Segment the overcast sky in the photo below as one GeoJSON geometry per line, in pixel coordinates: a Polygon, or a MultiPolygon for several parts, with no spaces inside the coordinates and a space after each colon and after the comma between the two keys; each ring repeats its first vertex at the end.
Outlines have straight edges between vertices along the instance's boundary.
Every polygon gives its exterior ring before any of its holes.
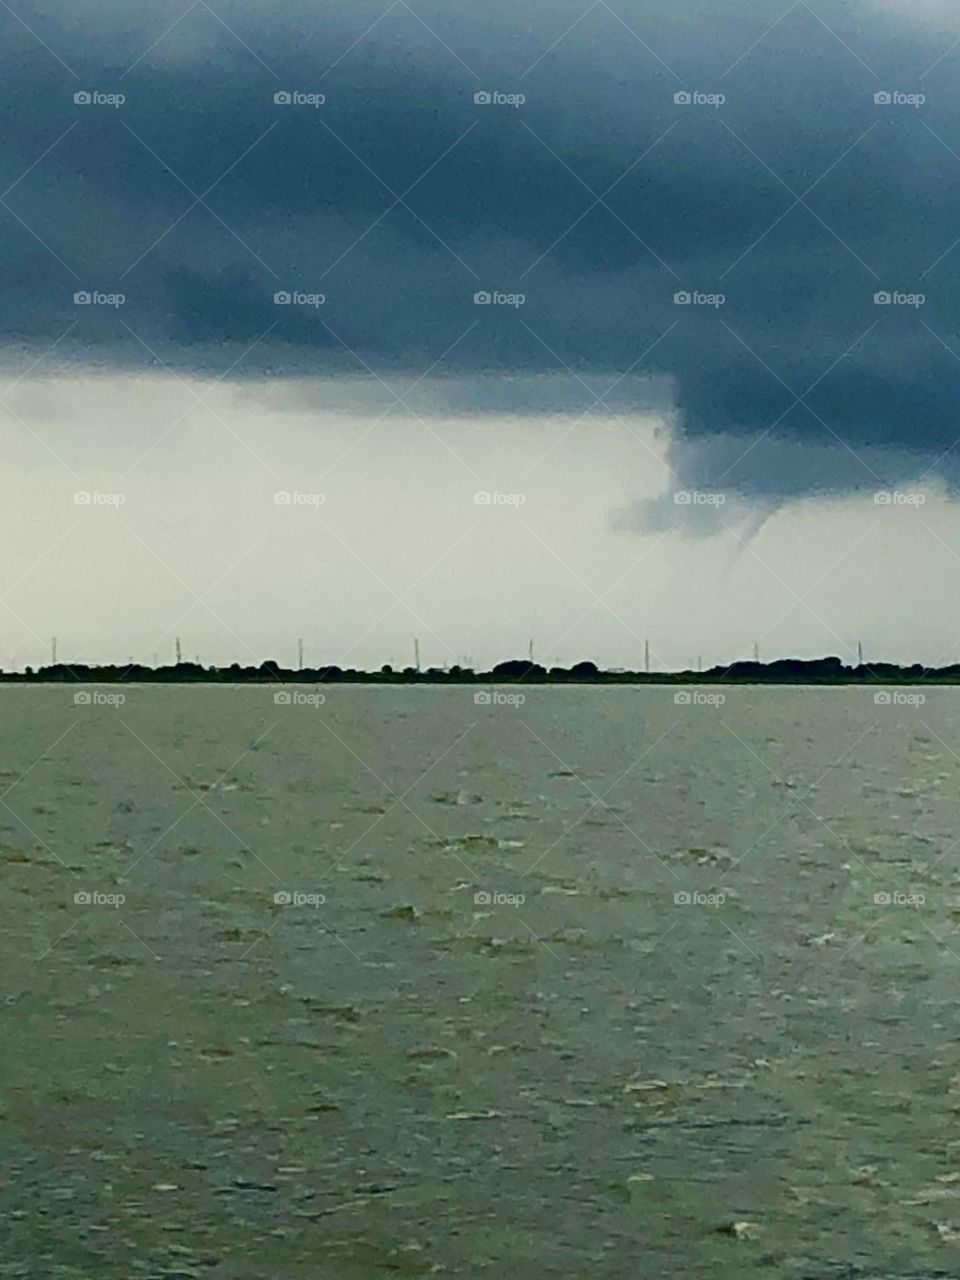
{"type": "Polygon", "coordinates": [[[64,660],[168,659],[180,634],[186,655],[210,662],[293,661],[302,635],[308,662],[374,666],[409,662],[417,635],[425,663],[490,662],[527,651],[548,662],[639,665],[646,637],[661,668],[730,661],[740,656],[832,653],[939,663],[960,660],[960,417],[960,91],[960,11],[944,3],[658,0],[344,4],[328,15],[299,0],[71,3],[0,8],[0,422],[0,666],[44,662],[54,633],[64,660]]]}

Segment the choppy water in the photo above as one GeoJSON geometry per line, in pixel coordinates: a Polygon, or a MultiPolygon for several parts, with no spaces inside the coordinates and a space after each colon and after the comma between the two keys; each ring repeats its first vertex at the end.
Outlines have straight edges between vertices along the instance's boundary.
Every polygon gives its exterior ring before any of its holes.
{"type": "Polygon", "coordinates": [[[525,705],[476,705],[471,689],[327,687],[324,705],[275,705],[272,688],[124,688],[126,703],[74,705],[72,688],[0,688],[3,1082],[2,1276],[190,1278],[437,1276],[914,1278],[957,1275],[960,1268],[960,880],[960,689],[928,690],[924,705],[877,704],[867,689],[726,689],[724,705],[676,705],[672,689],[525,688],[525,705]],[[315,901],[274,902],[274,894],[313,895],[315,901]]]}

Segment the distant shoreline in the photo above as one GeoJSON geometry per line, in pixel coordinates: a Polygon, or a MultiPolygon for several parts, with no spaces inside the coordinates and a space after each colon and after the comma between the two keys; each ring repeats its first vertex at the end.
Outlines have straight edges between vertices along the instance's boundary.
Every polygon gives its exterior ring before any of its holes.
{"type": "Polygon", "coordinates": [[[703,671],[653,672],[626,670],[603,670],[586,661],[569,668],[548,668],[523,660],[505,661],[484,672],[454,666],[450,668],[361,670],[331,666],[296,670],[267,660],[258,667],[205,667],[194,662],[155,668],[135,664],[115,665],[62,664],[19,672],[0,671],[0,684],[189,684],[238,685],[285,684],[448,685],[481,686],[499,684],[546,685],[808,685],[960,685],[960,664],[941,668],[927,668],[919,664],[865,663],[855,667],[845,666],[838,657],[807,660],[782,659],[768,663],[740,662],[703,671]]]}

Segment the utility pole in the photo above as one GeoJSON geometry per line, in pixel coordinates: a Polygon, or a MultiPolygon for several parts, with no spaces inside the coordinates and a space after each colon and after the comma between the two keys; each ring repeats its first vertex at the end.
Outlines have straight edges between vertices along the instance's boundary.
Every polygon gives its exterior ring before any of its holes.
{"type": "Polygon", "coordinates": [[[182,661],[182,653],[180,637],[178,635],[175,639],[175,650],[176,664],[180,665],[182,661]]]}
{"type": "Polygon", "coordinates": [[[416,672],[420,672],[420,662],[419,639],[414,638],[415,668],[416,672]]]}
{"type": "Polygon", "coordinates": [[[51,647],[52,665],[57,666],[57,636],[52,637],[51,647]]]}
{"type": "Polygon", "coordinates": [[[755,640],[753,647],[753,661],[759,665],[760,660],[759,647],[759,643],[755,640]]]}
{"type": "Polygon", "coordinates": [[[531,638],[528,645],[528,658],[530,663],[533,664],[534,658],[534,654],[533,639],[531,638]]]}
{"type": "Polygon", "coordinates": [[[302,637],[298,641],[298,670],[302,671],[304,668],[304,643],[302,637]]]}
{"type": "Polygon", "coordinates": [[[863,649],[862,642],[858,641],[858,666],[863,666],[863,649]]]}
{"type": "Polygon", "coordinates": [[[644,640],[644,661],[645,671],[648,675],[650,671],[650,655],[649,640],[644,640]]]}

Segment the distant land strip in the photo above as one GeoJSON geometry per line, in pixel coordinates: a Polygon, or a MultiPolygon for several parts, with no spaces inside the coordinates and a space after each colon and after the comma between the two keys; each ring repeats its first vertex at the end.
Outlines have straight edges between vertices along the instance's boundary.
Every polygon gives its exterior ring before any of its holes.
{"type": "Polygon", "coordinates": [[[876,662],[847,666],[836,656],[808,660],[788,658],[768,662],[740,661],[702,671],[651,672],[616,668],[603,670],[591,661],[581,661],[568,668],[543,666],[528,660],[511,659],[482,672],[455,665],[448,668],[395,668],[389,665],[370,671],[332,665],[299,669],[282,667],[271,659],[257,666],[209,666],[187,662],[153,668],[134,663],[101,665],[64,663],[18,672],[0,671],[0,683],[202,683],[231,685],[272,683],[450,684],[478,685],[489,684],[634,684],[641,685],[754,684],[811,685],[960,684],[960,664],[937,668],[876,662]]]}

